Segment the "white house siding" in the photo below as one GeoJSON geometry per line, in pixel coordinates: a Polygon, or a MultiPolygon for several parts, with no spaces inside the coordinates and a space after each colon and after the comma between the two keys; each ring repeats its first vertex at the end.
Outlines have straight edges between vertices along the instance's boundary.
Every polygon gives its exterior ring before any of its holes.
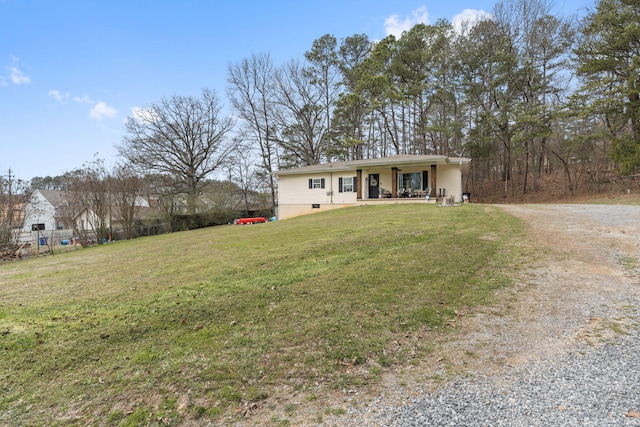
{"type": "Polygon", "coordinates": [[[310,205],[298,205],[294,204],[288,205],[278,205],[277,212],[278,219],[285,219],[303,215],[336,209],[345,207],[356,206],[354,202],[353,204],[320,204],[320,208],[314,208],[310,205]]]}
{"type": "Polygon", "coordinates": [[[25,208],[25,217],[23,230],[26,232],[31,232],[32,224],[45,224],[45,231],[56,230],[55,217],[55,208],[39,191],[35,191],[30,198],[25,208]]]}
{"type": "Polygon", "coordinates": [[[391,168],[362,168],[362,199],[369,199],[369,174],[379,174],[379,181],[380,193],[382,194],[383,191],[392,191],[392,175],[391,168]]]}
{"type": "MultiPolygon", "coordinates": [[[[94,211],[85,209],[75,218],[75,225],[77,229],[84,232],[88,232],[93,235],[100,222],[98,217],[94,211]]],[[[105,228],[109,228],[110,226],[109,218],[103,219],[105,228]]]]}
{"type": "Polygon", "coordinates": [[[356,192],[339,192],[339,179],[347,177],[355,177],[355,173],[348,171],[343,173],[337,172],[333,172],[329,173],[323,172],[299,175],[286,175],[280,176],[279,183],[278,218],[284,219],[305,214],[334,209],[343,207],[356,205],[356,192]],[[325,179],[325,188],[309,189],[309,179],[325,179]],[[314,205],[319,205],[319,207],[314,207],[314,205]]]}
{"type": "Polygon", "coordinates": [[[454,196],[455,201],[458,202],[462,200],[462,175],[460,171],[461,166],[458,164],[449,164],[445,165],[437,165],[437,188],[432,190],[432,195],[438,195],[438,189],[445,189],[445,196],[454,196]]]}

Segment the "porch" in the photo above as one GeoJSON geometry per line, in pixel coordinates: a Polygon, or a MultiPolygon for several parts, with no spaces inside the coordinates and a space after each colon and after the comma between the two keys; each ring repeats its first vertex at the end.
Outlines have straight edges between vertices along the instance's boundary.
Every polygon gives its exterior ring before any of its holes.
{"type": "Polygon", "coordinates": [[[392,204],[436,204],[441,203],[442,199],[435,198],[431,198],[427,200],[425,195],[425,197],[392,197],[372,199],[361,199],[357,201],[357,205],[369,205],[392,204]]]}
{"type": "Polygon", "coordinates": [[[443,166],[439,168],[435,165],[411,164],[401,169],[397,167],[383,168],[356,169],[356,199],[358,203],[365,201],[403,201],[409,203],[414,203],[420,201],[435,203],[451,195],[449,190],[457,184],[456,180],[449,179],[447,167],[443,166]],[[450,188],[445,187],[442,184],[450,188]]]}

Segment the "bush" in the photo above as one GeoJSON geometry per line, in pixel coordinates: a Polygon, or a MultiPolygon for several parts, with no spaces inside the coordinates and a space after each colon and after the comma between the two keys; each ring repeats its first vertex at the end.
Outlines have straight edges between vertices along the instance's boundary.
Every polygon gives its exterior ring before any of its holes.
{"type": "Polygon", "coordinates": [[[219,225],[231,223],[237,217],[237,213],[233,211],[219,210],[221,211],[211,211],[204,213],[200,213],[192,215],[182,214],[176,214],[171,217],[172,231],[183,231],[219,225]]]}

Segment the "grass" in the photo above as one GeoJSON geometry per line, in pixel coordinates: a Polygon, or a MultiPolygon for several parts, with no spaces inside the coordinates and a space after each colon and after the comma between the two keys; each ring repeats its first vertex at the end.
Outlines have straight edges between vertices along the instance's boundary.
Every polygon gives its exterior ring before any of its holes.
{"type": "Polygon", "coordinates": [[[619,264],[627,271],[632,271],[638,269],[640,266],[640,260],[637,259],[633,257],[626,256],[619,258],[619,264]]]}
{"type": "Polygon", "coordinates": [[[95,423],[114,425],[178,425],[190,420],[215,421],[230,416],[245,402],[267,401],[283,385],[315,399],[326,388],[359,387],[378,382],[381,370],[410,363],[412,356],[429,353],[430,340],[411,340],[412,349],[392,344],[408,334],[427,331],[446,333],[456,310],[491,303],[495,289],[510,284],[506,274],[523,255],[513,251],[512,241],[521,237],[520,224],[497,209],[476,204],[452,208],[420,205],[391,205],[343,209],[272,223],[248,226],[224,226],[127,241],[13,263],[0,264],[0,425],[85,425],[95,423]]]}

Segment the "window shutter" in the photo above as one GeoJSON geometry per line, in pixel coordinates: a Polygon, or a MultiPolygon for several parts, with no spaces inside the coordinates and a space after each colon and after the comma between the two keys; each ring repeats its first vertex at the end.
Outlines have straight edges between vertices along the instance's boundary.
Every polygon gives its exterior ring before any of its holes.
{"type": "Polygon", "coordinates": [[[426,190],[427,187],[429,187],[428,178],[428,171],[423,171],[422,174],[422,189],[425,190],[426,190]]]}
{"type": "Polygon", "coordinates": [[[309,189],[312,189],[313,187],[313,180],[311,177],[308,182],[309,182],[309,189]]]}
{"type": "Polygon", "coordinates": [[[325,179],[323,178],[321,178],[321,188],[324,189],[325,187],[325,179]]]}
{"type": "Polygon", "coordinates": [[[353,177],[353,192],[357,192],[357,177],[353,177]]]}
{"type": "Polygon", "coordinates": [[[343,192],[343,178],[341,177],[339,178],[338,187],[338,192],[341,193],[343,192]]]}

